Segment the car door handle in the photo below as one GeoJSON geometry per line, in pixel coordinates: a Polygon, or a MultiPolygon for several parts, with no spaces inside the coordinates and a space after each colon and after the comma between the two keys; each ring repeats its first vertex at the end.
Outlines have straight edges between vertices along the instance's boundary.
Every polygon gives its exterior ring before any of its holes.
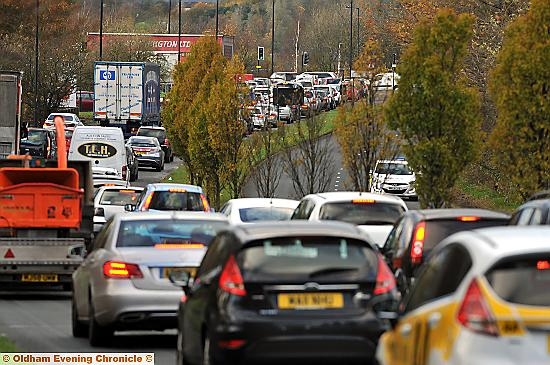
{"type": "Polygon", "coordinates": [[[410,334],[412,330],[412,326],[411,325],[407,323],[402,326],[400,330],[400,334],[404,337],[406,337],[410,334]]]}
{"type": "Polygon", "coordinates": [[[437,312],[433,312],[435,313],[430,314],[427,321],[429,329],[436,327],[439,323],[441,319],[441,313],[437,312]]]}

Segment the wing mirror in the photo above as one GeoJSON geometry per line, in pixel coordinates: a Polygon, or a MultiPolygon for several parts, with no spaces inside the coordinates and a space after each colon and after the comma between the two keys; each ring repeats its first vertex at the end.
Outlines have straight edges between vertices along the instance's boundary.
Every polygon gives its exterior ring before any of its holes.
{"type": "Polygon", "coordinates": [[[135,210],[136,206],[132,204],[127,204],[124,206],[124,210],[127,212],[131,212],[135,210]]]}
{"type": "Polygon", "coordinates": [[[169,274],[169,279],[172,284],[181,288],[185,291],[191,284],[191,276],[188,272],[182,271],[174,271],[169,274]]]}

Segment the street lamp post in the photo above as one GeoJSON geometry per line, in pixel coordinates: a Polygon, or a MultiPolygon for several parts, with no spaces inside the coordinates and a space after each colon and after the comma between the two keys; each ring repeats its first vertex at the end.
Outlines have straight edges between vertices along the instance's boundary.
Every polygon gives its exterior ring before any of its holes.
{"type": "Polygon", "coordinates": [[[178,63],[180,62],[181,54],[181,0],[179,0],[178,20],[178,63]]]}
{"type": "Polygon", "coordinates": [[[272,23],[271,42],[271,74],[273,74],[274,70],[274,42],[275,22],[275,0],[272,0],[272,23]]]}
{"type": "Polygon", "coordinates": [[[354,90],[354,86],[352,74],[353,49],[353,12],[354,8],[353,4],[353,0],[350,0],[350,36],[349,63],[349,69],[351,84],[352,96],[351,94],[352,102],[352,107],[354,104],[354,97],[355,99],[354,90]]]}
{"type": "Polygon", "coordinates": [[[215,30],[216,42],[219,32],[219,0],[216,0],[216,13],[215,26],[215,30]]]}
{"type": "Polygon", "coordinates": [[[103,24],[104,4],[104,0],[101,0],[100,5],[100,31],[99,50],[99,59],[101,62],[103,55],[103,24]]]}
{"type": "Polygon", "coordinates": [[[37,123],[38,119],[38,86],[39,64],[39,0],[36,0],[36,13],[35,46],[35,61],[34,94],[34,123],[37,123]]]}
{"type": "Polygon", "coordinates": [[[166,33],[170,34],[171,32],[171,16],[172,4],[172,0],[169,0],[169,4],[168,17],[168,32],[166,33]]]}
{"type": "Polygon", "coordinates": [[[359,20],[360,14],[360,8],[358,7],[356,7],[357,13],[357,56],[359,56],[361,51],[360,50],[360,18],[359,20]]]}

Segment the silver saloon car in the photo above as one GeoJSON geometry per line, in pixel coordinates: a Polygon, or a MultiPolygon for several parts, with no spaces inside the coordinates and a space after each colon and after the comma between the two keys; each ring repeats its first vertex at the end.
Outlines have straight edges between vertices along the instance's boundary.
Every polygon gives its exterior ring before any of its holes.
{"type": "Polygon", "coordinates": [[[140,212],[129,214],[117,214],[107,221],[101,232],[97,236],[90,251],[81,265],[73,274],[72,329],[74,337],[88,337],[91,346],[98,346],[109,342],[115,331],[134,330],[163,330],[177,327],[177,309],[182,296],[181,290],[170,282],[168,275],[183,271],[193,275],[200,263],[208,245],[216,234],[228,226],[228,222],[225,216],[219,214],[202,212],[164,212],[160,213],[140,212]]]}

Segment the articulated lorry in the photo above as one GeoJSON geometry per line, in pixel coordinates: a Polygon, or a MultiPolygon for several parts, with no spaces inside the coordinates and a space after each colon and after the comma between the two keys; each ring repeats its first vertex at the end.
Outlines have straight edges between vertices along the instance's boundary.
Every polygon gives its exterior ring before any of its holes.
{"type": "Polygon", "coordinates": [[[0,159],[5,158],[9,155],[18,153],[19,149],[21,120],[21,101],[22,89],[21,85],[22,77],[22,72],[10,71],[0,71],[0,159]]]}
{"type": "Polygon", "coordinates": [[[56,123],[59,146],[57,161],[38,159],[27,156],[10,155],[7,159],[0,159],[0,288],[28,286],[62,286],[66,291],[71,288],[71,277],[74,270],[80,265],[92,240],[93,228],[93,187],[90,163],[86,161],[77,161],[67,164],[64,140],[63,122],[60,117],[56,123]]]}
{"type": "Polygon", "coordinates": [[[102,126],[114,126],[122,128],[125,138],[132,134],[142,125],[160,125],[160,68],[157,64],[138,62],[109,62],[97,61],[94,67],[94,120],[102,126]]]}

